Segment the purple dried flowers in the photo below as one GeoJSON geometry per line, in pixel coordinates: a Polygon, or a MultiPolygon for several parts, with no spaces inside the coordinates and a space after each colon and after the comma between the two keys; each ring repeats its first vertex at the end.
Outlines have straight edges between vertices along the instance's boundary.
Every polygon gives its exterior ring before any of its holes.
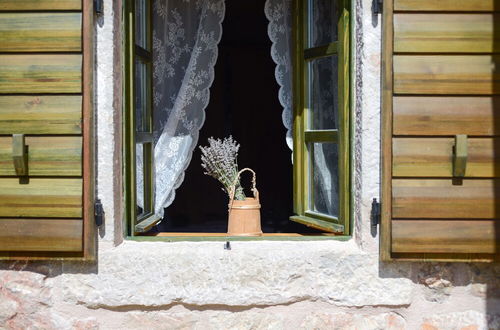
{"type": "MultiPolygon", "coordinates": [[[[208,138],[209,146],[204,147],[200,146],[201,154],[201,166],[205,169],[204,173],[220,181],[224,187],[223,189],[230,197],[234,182],[238,171],[237,158],[240,145],[230,136],[223,140],[211,138],[208,138]]],[[[245,200],[245,195],[238,179],[236,183],[235,200],[245,200]]]]}

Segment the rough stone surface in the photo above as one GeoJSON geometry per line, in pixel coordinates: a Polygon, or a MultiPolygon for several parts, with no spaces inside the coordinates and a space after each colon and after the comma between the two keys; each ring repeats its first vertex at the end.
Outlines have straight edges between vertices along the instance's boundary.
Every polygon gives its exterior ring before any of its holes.
{"type": "Polygon", "coordinates": [[[455,312],[443,314],[438,314],[427,317],[424,318],[421,328],[425,330],[469,330],[492,329],[500,329],[500,318],[493,316],[487,316],[483,313],[475,311],[468,311],[464,312],[455,312]]]}
{"type": "Polygon", "coordinates": [[[386,313],[371,315],[363,315],[356,313],[321,313],[313,312],[306,317],[300,325],[300,329],[314,330],[319,329],[340,329],[353,330],[357,329],[376,330],[401,330],[406,328],[405,320],[400,316],[394,313],[386,313]]]}
{"type": "Polygon", "coordinates": [[[301,243],[283,242],[233,242],[231,251],[223,250],[223,243],[146,243],[126,242],[119,247],[99,252],[99,273],[80,276],[65,274],[48,280],[65,301],[82,304],[91,308],[109,308],[131,305],[161,306],[180,302],[193,305],[218,304],[238,306],[286,304],[311,299],[325,301],[338,306],[362,306],[377,305],[398,306],[410,304],[414,285],[410,280],[402,278],[379,278],[378,273],[378,256],[361,253],[351,242],[326,242],[301,243]]]}

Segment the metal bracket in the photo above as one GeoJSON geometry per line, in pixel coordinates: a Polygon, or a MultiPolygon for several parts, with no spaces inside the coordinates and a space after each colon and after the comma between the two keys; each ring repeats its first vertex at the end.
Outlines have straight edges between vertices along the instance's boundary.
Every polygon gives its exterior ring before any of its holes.
{"type": "Polygon", "coordinates": [[[383,0],[373,0],[373,13],[376,14],[382,14],[383,10],[383,0]]]}
{"type": "Polygon", "coordinates": [[[27,183],[25,179],[28,177],[28,147],[25,142],[25,134],[13,134],[12,139],[12,151],[13,163],[15,170],[16,174],[20,179],[21,183],[27,183]]]}
{"type": "Polygon", "coordinates": [[[98,227],[102,225],[104,221],[104,215],[105,215],[102,203],[101,203],[100,199],[96,199],[94,207],[94,211],[95,221],[96,226],[98,227]]]}
{"type": "Polygon", "coordinates": [[[103,0],[94,0],[94,10],[97,15],[102,15],[104,11],[103,6],[103,0]]]}
{"type": "Polygon", "coordinates": [[[371,216],[371,226],[374,228],[376,228],[378,224],[380,224],[381,213],[381,209],[380,204],[375,197],[372,201],[371,216]]]}

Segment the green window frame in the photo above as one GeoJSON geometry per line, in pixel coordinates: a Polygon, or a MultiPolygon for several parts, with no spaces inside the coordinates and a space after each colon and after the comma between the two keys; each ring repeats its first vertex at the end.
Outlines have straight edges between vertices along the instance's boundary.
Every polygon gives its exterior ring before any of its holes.
{"type": "Polygon", "coordinates": [[[152,44],[152,0],[126,0],[125,5],[125,29],[126,33],[125,44],[125,117],[124,126],[125,140],[126,216],[129,223],[127,235],[133,235],[147,231],[160,220],[154,213],[154,147],[153,124],[152,87],[152,67],[153,63],[152,44]],[[141,182],[143,186],[142,207],[138,206],[137,184],[141,182]],[[137,153],[142,153],[141,164],[137,163],[137,153]],[[138,176],[142,176],[142,180],[137,180],[138,176]]]}
{"type": "Polygon", "coordinates": [[[318,0],[296,0],[294,4],[294,38],[295,44],[293,93],[294,97],[294,122],[293,127],[294,151],[293,155],[294,191],[294,215],[290,219],[308,226],[334,233],[349,235],[350,185],[350,85],[349,81],[350,69],[350,41],[349,0],[338,0],[338,10],[337,39],[325,44],[311,46],[312,32],[314,25],[312,18],[312,8],[318,0]],[[328,58],[336,57],[338,77],[337,84],[338,117],[336,127],[325,129],[313,129],[312,121],[314,109],[310,106],[312,65],[315,60],[328,58]],[[314,144],[324,144],[327,143],[336,144],[338,159],[338,215],[327,214],[314,210],[314,177],[312,160],[314,144]]]}

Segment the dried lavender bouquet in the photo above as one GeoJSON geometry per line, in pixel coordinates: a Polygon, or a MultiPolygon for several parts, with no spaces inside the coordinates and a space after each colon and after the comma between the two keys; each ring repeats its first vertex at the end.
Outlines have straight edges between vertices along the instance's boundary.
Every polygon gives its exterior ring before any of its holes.
{"type": "MultiPolygon", "coordinates": [[[[201,166],[205,169],[205,173],[221,182],[223,186],[223,190],[231,197],[232,186],[236,178],[238,171],[237,158],[240,145],[234,140],[231,135],[223,140],[211,138],[208,138],[209,146],[204,147],[200,146],[201,154],[201,166]]],[[[236,184],[235,199],[238,200],[244,200],[246,197],[238,179],[236,184]]]]}

